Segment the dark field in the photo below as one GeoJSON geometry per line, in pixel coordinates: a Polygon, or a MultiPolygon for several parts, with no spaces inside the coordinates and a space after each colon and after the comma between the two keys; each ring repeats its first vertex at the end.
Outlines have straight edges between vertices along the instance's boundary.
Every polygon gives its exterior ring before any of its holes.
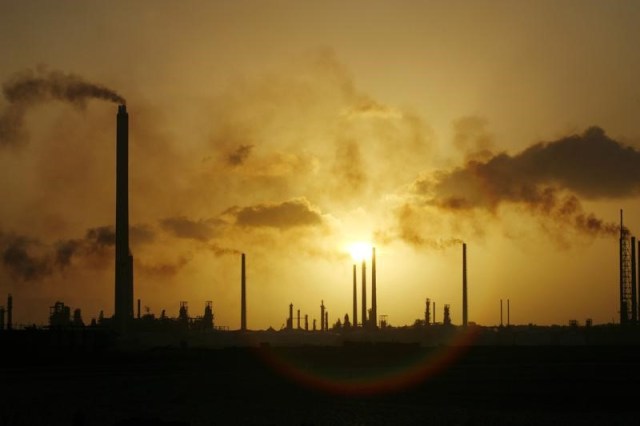
{"type": "Polygon", "coordinates": [[[639,425],[640,418],[638,386],[640,382],[640,346],[495,346],[426,348],[409,344],[370,344],[337,347],[309,346],[286,348],[169,349],[113,353],[61,352],[50,354],[36,352],[5,355],[0,370],[0,425],[416,425],[639,425]]]}

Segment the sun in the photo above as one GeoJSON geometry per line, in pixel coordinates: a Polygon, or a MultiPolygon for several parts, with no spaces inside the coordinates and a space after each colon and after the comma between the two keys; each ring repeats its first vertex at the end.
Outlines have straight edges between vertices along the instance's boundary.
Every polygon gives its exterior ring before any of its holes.
{"type": "Polygon", "coordinates": [[[348,249],[354,261],[359,262],[365,260],[371,256],[372,252],[372,246],[370,243],[362,242],[357,242],[349,245],[348,249]]]}

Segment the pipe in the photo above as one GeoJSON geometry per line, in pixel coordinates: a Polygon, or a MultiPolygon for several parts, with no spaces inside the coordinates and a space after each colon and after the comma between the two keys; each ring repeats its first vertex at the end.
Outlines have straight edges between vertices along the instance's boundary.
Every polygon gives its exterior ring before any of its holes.
{"type": "Polygon", "coordinates": [[[245,255],[243,252],[241,255],[241,330],[245,332],[247,328],[246,307],[246,278],[245,259],[245,255]]]}
{"type": "Polygon", "coordinates": [[[353,263],[353,323],[354,327],[357,327],[358,323],[357,316],[357,282],[356,284],[357,278],[357,265],[353,263]]]}
{"type": "Polygon", "coordinates": [[[467,260],[466,243],[463,243],[463,279],[462,302],[462,310],[463,310],[462,314],[463,318],[462,319],[463,325],[465,328],[468,324],[468,307],[467,302],[468,304],[467,293],[467,260]]]}
{"type": "Polygon", "coordinates": [[[373,329],[377,328],[377,306],[376,283],[376,257],[375,246],[372,249],[372,300],[371,315],[370,322],[373,329]]]}
{"type": "Polygon", "coordinates": [[[362,279],[361,277],[362,283],[362,307],[361,322],[363,327],[367,327],[367,314],[366,305],[367,307],[366,298],[366,262],[364,259],[362,262],[362,279]]]}
{"type": "Polygon", "coordinates": [[[12,316],[13,306],[13,302],[12,295],[10,294],[8,295],[7,304],[7,330],[12,330],[13,328],[12,316]]]}
{"type": "Polygon", "coordinates": [[[130,252],[129,241],[128,164],[128,115],[125,105],[119,105],[117,114],[116,145],[116,193],[115,256],[115,300],[114,317],[122,332],[126,328],[126,324],[133,318],[133,260],[130,252]]]}
{"type": "Polygon", "coordinates": [[[636,268],[637,270],[636,259],[636,238],[631,236],[631,306],[631,319],[634,324],[636,323],[638,318],[637,303],[637,275],[636,268]]]}

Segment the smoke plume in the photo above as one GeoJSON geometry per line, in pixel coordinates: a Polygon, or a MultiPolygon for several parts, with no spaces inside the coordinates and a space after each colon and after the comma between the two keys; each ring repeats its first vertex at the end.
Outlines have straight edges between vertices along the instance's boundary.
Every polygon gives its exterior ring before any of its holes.
{"type": "Polygon", "coordinates": [[[50,71],[39,67],[36,71],[26,70],[15,74],[3,84],[3,93],[8,104],[0,114],[0,146],[15,145],[25,138],[23,127],[24,117],[30,107],[37,104],[53,100],[67,102],[80,107],[84,107],[88,99],[99,99],[122,104],[126,102],[124,98],[113,90],[99,84],[89,82],[78,76],[57,71],[50,71]]]}
{"type": "Polygon", "coordinates": [[[270,227],[282,229],[305,226],[314,226],[322,224],[322,217],[319,211],[304,198],[297,198],[280,203],[259,204],[242,208],[235,207],[228,210],[225,213],[235,216],[236,224],[245,227],[270,227]]]}
{"type": "Polygon", "coordinates": [[[232,166],[238,166],[244,163],[250,154],[252,149],[253,149],[253,145],[241,145],[227,156],[227,160],[228,164],[232,166]]]}
{"type": "Polygon", "coordinates": [[[617,232],[618,226],[612,223],[607,223],[584,211],[579,198],[595,200],[631,197],[640,194],[640,152],[609,138],[601,128],[591,127],[581,135],[574,135],[547,143],[538,143],[514,156],[503,153],[496,155],[485,161],[470,161],[463,167],[450,171],[442,171],[414,182],[414,190],[426,203],[445,210],[461,212],[476,209],[483,209],[495,214],[502,204],[509,203],[523,206],[531,213],[547,217],[589,234],[608,234],[617,232]]]}

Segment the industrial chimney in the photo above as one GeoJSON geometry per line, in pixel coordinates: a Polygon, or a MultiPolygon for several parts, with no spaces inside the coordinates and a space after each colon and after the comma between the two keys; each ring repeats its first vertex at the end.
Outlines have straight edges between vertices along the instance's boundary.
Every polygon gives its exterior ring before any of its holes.
{"type": "Polygon", "coordinates": [[[467,294],[467,264],[466,247],[466,243],[463,243],[462,247],[463,249],[463,269],[462,273],[463,277],[462,300],[462,317],[463,315],[462,322],[465,328],[468,324],[468,306],[467,301],[468,303],[467,294]]]}
{"type": "Polygon", "coordinates": [[[128,116],[125,105],[119,105],[117,116],[116,149],[116,216],[115,243],[116,247],[115,266],[115,309],[114,316],[117,325],[122,332],[133,318],[133,258],[130,251],[129,244],[128,191],[128,116]]]}
{"type": "Polygon", "coordinates": [[[377,306],[376,283],[376,257],[375,246],[372,250],[372,297],[371,316],[369,320],[372,328],[377,329],[377,306]]]}
{"type": "Polygon", "coordinates": [[[357,328],[357,285],[356,281],[357,271],[357,266],[355,263],[353,266],[353,326],[357,328]]]}
{"type": "Polygon", "coordinates": [[[8,295],[7,304],[7,324],[6,329],[11,331],[13,327],[12,318],[13,302],[12,295],[10,294],[8,295]]]}
{"type": "Polygon", "coordinates": [[[367,310],[366,305],[367,307],[366,298],[366,262],[364,259],[362,262],[362,309],[361,322],[363,327],[367,327],[367,310]]]}
{"type": "Polygon", "coordinates": [[[247,328],[246,321],[246,278],[245,259],[245,255],[243,252],[241,255],[241,330],[245,332],[247,328]]]}

